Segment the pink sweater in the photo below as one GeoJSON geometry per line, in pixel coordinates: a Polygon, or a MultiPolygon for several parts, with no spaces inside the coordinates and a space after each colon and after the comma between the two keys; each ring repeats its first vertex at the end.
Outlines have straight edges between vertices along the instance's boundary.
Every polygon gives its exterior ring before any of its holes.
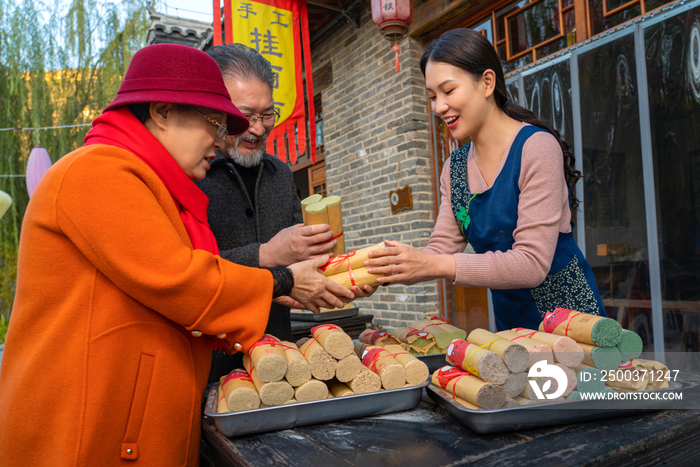
{"type": "MultiPolygon", "coordinates": [[[[533,288],[542,283],[549,271],[560,232],[567,233],[571,231],[568,192],[564,175],[562,151],[556,139],[549,133],[537,132],[527,140],[523,146],[519,184],[520,191],[517,226],[513,233],[514,241],[513,248],[505,252],[488,252],[481,254],[463,253],[467,243],[460,231],[451,207],[450,172],[450,160],[446,161],[440,179],[441,203],[434,230],[424,251],[434,254],[453,254],[456,262],[456,276],[454,282],[458,286],[481,287],[500,289],[533,288]]],[[[482,193],[490,188],[483,178],[474,158],[474,147],[472,144],[467,157],[468,183],[471,193],[482,193]]],[[[512,145],[512,140],[503,154],[495,180],[500,174],[512,145]]]]}

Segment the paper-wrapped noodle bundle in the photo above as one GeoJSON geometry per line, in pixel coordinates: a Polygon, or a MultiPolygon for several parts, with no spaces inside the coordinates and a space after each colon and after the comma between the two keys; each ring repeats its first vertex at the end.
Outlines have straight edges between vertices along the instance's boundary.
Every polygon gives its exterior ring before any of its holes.
{"type": "Polygon", "coordinates": [[[585,343],[602,347],[611,347],[619,344],[622,336],[622,327],[617,321],[610,318],[587,314],[562,308],[558,308],[551,312],[546,314],[544,321],[540,323],[539,330],[554,334],[569,337],[580,343],[585,343]]]}

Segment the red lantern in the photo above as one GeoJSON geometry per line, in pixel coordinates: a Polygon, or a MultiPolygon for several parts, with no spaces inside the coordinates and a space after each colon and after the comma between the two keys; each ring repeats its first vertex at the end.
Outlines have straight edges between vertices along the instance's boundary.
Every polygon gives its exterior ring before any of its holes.
{"type": "Polygon", "coordinates": [[[371,3],[373,21],[377,24],[382,34],[387,40],[396,42],[392,48],[395,52],[396,67],[396,71],[400,72],[399,59],[399,50],[398,43],[408,31],[408,28],[412,22],[412,5],[411,0],[372,0],[371,3]]]}

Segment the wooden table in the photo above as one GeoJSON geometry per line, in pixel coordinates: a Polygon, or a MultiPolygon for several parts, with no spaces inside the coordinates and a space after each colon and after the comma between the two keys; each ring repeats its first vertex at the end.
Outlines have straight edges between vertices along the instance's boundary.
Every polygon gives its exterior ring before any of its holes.
{"type": "Polygon", "coordinates": [[[491,435],[475,434],[425,397],[416,409],[404,412],[231,439],[220,434],[211,419],[205,417],[203,424],[202,467],[245,466],[275,466],[324,467],[341,466],[430,467],[472,464],[482,466],[506,467],[513,466],[553,467],[586,465],[622,467],[628,465],[679,465],[693,467],[700,465],[700,376],[679,372],[678,380],[687,386],[683,391],[684,404],[694,410],[670,410],[577,424],[491,435]]]}
{"type": "Polygon", "coordinates": [[[369,314],[359,314],[355,316],[335,319],[317,322],[309,321],[302,321],[292,320],[291,325],[294,342],[302,338],[310,336],[310,329],[321,324],[334,324],[339,326],[354,339],[358,338],[360,333],[366,328],[366,323],[370,323],[373,319],[373,315],[369,314]]]}

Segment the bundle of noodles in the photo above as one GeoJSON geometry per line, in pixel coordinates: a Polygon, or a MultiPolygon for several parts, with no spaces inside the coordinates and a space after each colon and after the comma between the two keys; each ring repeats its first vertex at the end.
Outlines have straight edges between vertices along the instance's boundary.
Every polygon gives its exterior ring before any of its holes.
{"type": "Polygon", "coordinates": [[[349,289],[355,286],[362,288],[366,285],[375,286],[379,285],[376,279],[381,275],[370,274],[364,264],[369,257],[369,252],[381,248],[385,246],[384,242],[359,250],[353,250],[345,254],[340,254],[333,257],[323,266],[318,269],[330,280],[339,284],[349,289]]]}
{"type": "Polygon", "coordinates": [[[451,342],[456,339],[466,339],[466,331],[460,329],[434,316],[429,316],[412,324],[412,327],[418,330],[431,333],[435,338],[435,340],[440,349],[446,349],[451,342]]]}
{"type": "Polygon", "coordinates": [[[379,330],[366,329],[359,336],[359,341],[360,341],[366,344],[379,346],[383,347],[387,345],[400,345],[401,341],[395,336],[385,331],[379,330]]]}
{"type": "Polygon", "coordinates": [[[436,344],[434,336],[431,333],[408,327],[394,329],[394,335],[399,338],[408,352],[415,356],[440,354],[445,352],[436,344]]]}

